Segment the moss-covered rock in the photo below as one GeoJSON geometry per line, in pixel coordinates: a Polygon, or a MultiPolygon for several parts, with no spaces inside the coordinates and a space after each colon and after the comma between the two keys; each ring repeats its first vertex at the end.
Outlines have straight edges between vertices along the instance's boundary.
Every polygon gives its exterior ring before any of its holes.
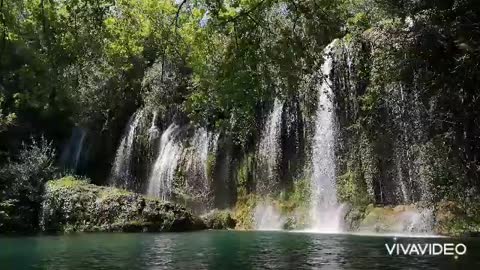
{"type": "Polygon", "coordinates": [[[396,208],[390,207],[373,207],[373,205],[369,205],[366,210],[364,219],[360,223],[359,230],[362,231],[388,232],[403,231],[404,228],[397,227],[400,225],[399,219],[400,221],[402,214],[405,209],[396,208]]]}
{"type": "Polygon", "coordinates": [[[430,208],[424,208],[414,204],[408,205],[387,206],[377,207],[371,204],[366,207],[363,212],[360,208],[355,209],[348,214],[351,221],[351,225],[355,226],[358,225],[355,230],[363,232],[390,233],[431,233],[433,229],[434,218],[433,213],[430,208]]]}
{"type": "Polygon", "coordinates": [[[346,205],[345,209],[346,209],[345,213],[344,224],[344,229],[348,231],[357,231],[360,226],[360,224],[365,217],[367,207],[363,206],[346,205]]]}
{"type": "Polygon", "coordinates": [[[479,212],[480,207],[478,204],[472,203],[467,206],[453,201],[442,201],[428,207],[424,205],[417,204],[390,206],[375,206],[371,204],[365,207],[353,206],[348,207],[345,218],[345,230],[350,231],[354,231],[378,233],[422,233],[435,234],[449,236],[480,236],[480,216],[479,212]]]}
{"type": "Polygon", "coordinates": [[[245,230],[254,229],[254,219],[253,215],[257,200],[256,196],[252,194],[247,194],[249,195],[244,195],[240,196],[236,203],[234,212],[235,214],[235,218],[237,221],[236,228],[245,230]]]}
{"type": "Polygon", "coordinates": [[[466,207],[451,201],[442,201],[436,205],[436,214],[435,233],[442,235],[459,236],[480,236],[480,217],[479,213],[480,205],[473,204],[466,207]]]}
{"type": "Polygon", "coordinates": [[[261,213],[269,208],[274,214],[275,212],[272,222],[276,224],[281,223],[280,227],[275,229],[294,230],[306,229],[309,220],[309,199],[310,195],[307,184],[302,180],[295,183],[293,192],[288,193],[282,192],[276,197],[271,197],[259,196],[254,194],[242,195],[240,196],[234,209],[234,214],[237,221],[236,229],[243,230],[251,230],[257,228],[259,221],[254,219],[259,218],[256,213],[261,213]]]}
{"type": "Polygon", "coordinates": [[[202,217],[202,218],[205,224],[208,229],[235,229],[237,222],[237,220],[233,218],[233,217],[232,213],[228,210],[213,210],[203,216],[202,217]]]}
{"type": "Polygon", "coordinates": [[[200,219],[195,217],[188,211],[178,205],[115,188],[97,186],[82,180],[78,180],[72,177],[67,177],[47,182],[42,206],[41,221],[41,226],[44,231],[55,232],[86,231],[123,231],[127,232],[150,231],[182,231],[200,229],[204,229],[205,225],[200,219]]]}

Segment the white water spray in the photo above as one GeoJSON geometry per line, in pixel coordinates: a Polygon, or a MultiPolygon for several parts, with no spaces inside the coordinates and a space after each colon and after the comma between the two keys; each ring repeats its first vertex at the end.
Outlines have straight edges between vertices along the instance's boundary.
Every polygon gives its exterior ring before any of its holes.
{"type": "Polygon", "coordinates": [[[311,225],[310,230],[318,232],[329,233],[333,233],[340,232],[343,219],[342,214],[342,207],[338,204],[336,196],[336,186],[335,181],[336,177],[335,168],[335,155],[334,151],[335,141],[335,131],[336,127],[335,120],[334,105],[332,99],[333,94],[331,76],[333,61],[331,54],[336,41],[334,41],[325,48],[324,53],[324,62],[321,68],[323,79],[319,89],[319,98],[315,126],[315,135],[313,139],[313,149],[312,162],[313,170],[311,182],[312,186],[311,211],[310,215],[311,219],[311,225]]]}
{"type": "Polygon", "coordinates": [[[133,147],[135,140],[144,111],[140,110],[131,117],[116,153],[115,159],[113,164],[110,179],[110,184],[118,187],[125,187],[128,185],[128,181],[131,181],[132,175],[132,163],[133,147]]]}
{"type": "Polygon", "coordinates": [[[151,146],[153,144],[154,140],[158,138],[160,132],[157,126],[156,125],[156,121],[158,116],[158,112],[154,112],[152,118],[151,126],[150,127],[148,131],[149,142],[151,146]]]}
{"type": "Polygon", "coordinates": [[[285,222],[285,218],[281,216],[280,211],[273,205],[267,202],[259,202],[256,206],[254,212],[254,222],[256,230],[264,230],[268,231],[275,230],[282,230],[285,222]]]}
{"type": "Polygon", "coordinates": [[[262,168],[264,168],[265,175],[261,175],[263,181],[259,181],[257,189],[261,193],[267,194],[273,192],[278,181],[278,174],[277,170],[279,158],[281,154],[281,147],[280,143],[283,103],[279,100],[275,98],[273,109],[267,119],[266,124],[262,133],[262,137],[259,144],[258,155],[259,163],[262,168]]]}
{"type": "Polygon", "coordinates": [[[159,153],[150,176],[148,189],[147,193],[148,195],[158,197],[164,200],[170,199],[173,187],[173,182],[177,165],[182,156],[183,151],[183,147],[177,138],[181,130],[181,129],[177,124],[173,123],[163,133],[160,140],[159,153]]]}
{"type": "MultiPolygon", "coordinates": [[[[213,156],[209,156],[209,152],[215,154],[216,152],[218,138],[218,134],[210,133],[204,128],[198,128],[190,140],[190,148],[185,153],[184,159],[187,176],[185,189],[189,192],[189,195],[201,202],[208,203],[211,198],[211,182],[209,179],[209,167],[213,161],[209,159],[213,156]]],[[[203,206],[209,208],[206,204],[203,206]]]]}
{"type": "Polygon", "coordinates": [[[187,158],[187,167],[186,165],[187,170],[192,170],[200,174],[199,176],[206,179],[207,177],[207,171],[206,167],[207,167],[209,148],[211,139],[211,135],[203,128],[201,128],[196,130],[193,137],[191,141],[192,150],[187,158]]]}

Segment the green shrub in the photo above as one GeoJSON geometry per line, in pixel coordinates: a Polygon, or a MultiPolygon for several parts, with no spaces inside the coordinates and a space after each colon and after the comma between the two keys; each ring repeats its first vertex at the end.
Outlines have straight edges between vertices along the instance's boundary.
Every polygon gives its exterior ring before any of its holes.
{"type": "Polygon", "coordinates": [[[38,219],[45,182],[57,176],[59,172],[54,165],[55,157],[55,152],[51,143],[42,137],[39,141],[33,140],[31,144],[27,145],[24,144],[16,160],[11,160],[4,166],[0,170],[0,216],[3,220],[0,225],[0,231],[30,231],[38,229],[38,219]]]}
{"type": "Polygon", "coordinates": [[[203,216],[202,218],[207,228],[212,229],[233,229],[236,227],[237,221],[232,217],[232,213],[228,210],[214,210],[209,213],[203,216]]]}

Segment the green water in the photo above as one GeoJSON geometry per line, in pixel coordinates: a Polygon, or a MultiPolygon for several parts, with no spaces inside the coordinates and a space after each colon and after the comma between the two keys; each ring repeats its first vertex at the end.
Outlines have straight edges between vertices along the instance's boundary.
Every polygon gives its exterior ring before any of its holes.
{"type": "Polygon", "coordinates": [[[396,242],[411,243],[430,243],[443,242],[464,243],[468,248],[467,254],[456,259],[452,256],[389,256],[384,245],[396,241],[391,237],[381,237],[346,235],[329,235],[302,233],[266,232],[206,231],[193,233],[131,234],[114,233],[110,234],[81,234],[64,236],[0,237],[0,269],[87,269],[91,270],[102,269],[480,269],[480,240],[474,239],[397,238],[396,242]]]}

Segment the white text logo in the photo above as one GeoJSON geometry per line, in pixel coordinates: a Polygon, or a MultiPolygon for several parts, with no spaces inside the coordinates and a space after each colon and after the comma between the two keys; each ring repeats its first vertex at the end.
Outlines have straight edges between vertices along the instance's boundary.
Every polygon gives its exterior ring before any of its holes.
{"type": "Polygon", "coordinates": [[[394,243],[390,245],[385,243],[385,246],[389,255],[422,255],[464,255],[467,251],[467,247],[461,243],[457,244],[451,243],[442,243],[444,244],[436,243],[428,243],[422,244],[418,243],[414,244],[410,243],[408,244],[398,243],[394,243]]]}

